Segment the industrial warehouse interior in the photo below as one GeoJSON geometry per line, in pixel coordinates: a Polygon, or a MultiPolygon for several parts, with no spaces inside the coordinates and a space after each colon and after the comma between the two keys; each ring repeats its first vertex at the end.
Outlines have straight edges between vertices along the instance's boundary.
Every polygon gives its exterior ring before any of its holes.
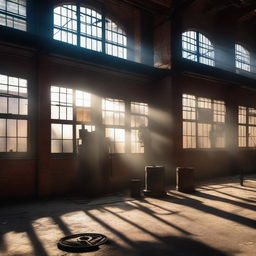
{"type": "Polygon", "coordinates": [[[0,200],[0,256],[62,256],[66,255],[113,256],[256,256],[256,0],[0,0],[0,200]]]}

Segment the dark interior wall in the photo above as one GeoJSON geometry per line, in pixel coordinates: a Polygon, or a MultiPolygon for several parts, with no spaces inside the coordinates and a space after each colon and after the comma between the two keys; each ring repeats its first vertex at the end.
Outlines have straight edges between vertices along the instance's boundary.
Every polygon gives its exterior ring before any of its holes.
{"type": "Polygon", "coordinates": [[[235,44],[238,43],[245,47],[251,54],[252,65],[254,66],[255,60],[255,47],[254,28],[246,23],[241,22],[231,13],[235,10],[231,8],[222,9],[217,7],[208,8],[203,1],[199,1],[182,10],[182,14],[180,20],[180,25],[181,33],[190,30],[198,31],[207,37],[212,43],[215,49],[215,66],[231,72],[236,72],[235,67],[235,44]]]}
{"type": "MultiPolygon", "coordinates": [[[[255,161],[252,161],[252,157],[256,157],[256,152],[252,149],[238,149],[238,106],[243,105],[255,107],[256,90],[241,88],[240,85],[229,82],[208,79],[189,74],[184,74],[179,76],[174,77],[173,82],[174,92],[175,98],[173,98],[176,108],[182,110],[182,93],[191,94],[196,96],[209,98],[217,100],[223,100],[226,105],[226,148],[222,149],[182,149],[182,112],[179,111],[174,114],[174,118],[178,124],[173,135],[176,140],[174,154],[175,166],[193,166],[196,170],[196,175],[198,179],[206,178],[223,175],[235,174],[243,169],[245,171],[250,172],[255,171],[256,167],[255,161]]],[[[173,170],[174,175],[175,170],[173,170]]]]}
{"type": "Polygon", "coordinates": [[[22,156],[14,154],[1,154],[0,163],[0,197],[27,197],[35,195],[36,187],[35,181],[36,179],[36,165],[35,146],[36,136],[35,132],[36,124],[35,118],[36,114],[36,100],[34,97],[36,94],[35,81],[36,83],[36,60],[34,52],[23,49],[15,48],[1,45],[0,50],[0,55],[1,61],[0,74],[28,79],[29,97],[35,99],[30,101],[29,114],[31,120],[29,125],[30,133],[29,153],[22,156]]]}
{"type": "MultiPolygon", "coordinates": [[[[125,32],[128,40],[127,47],[129,60],[140,62],[149,65],[153,65],[153,19],[151,14],[137,7],[121,1],[108,1],[100,0],[96,1],[86,0],[80,2],[85,4],[84,5],[103,13],[122,28],[125,32]]],[[[52,38],[53,34],[53,8],[59,5],[60,1],[54,0],[45,1],[43,0],[39,0],[35,2],[31,0],[28,5],[28,31],[41,37],[52,38]]],[[[60,3],[65,3],[69,4],[73,2],[65,0],[60,3]]]]}
{"type": "MultiPolygon", "coordinates": [[[[130,101],[149,102],[149,93],[147,93],[152,83],[151,78],[145,76],[128,73],[111,69],[94,66],[90,64],[84,64],[74,61],[56,57],[43,55],[40,62],[40,80],[39,78],[40,90],[39,133],[39,167],[39,194],[42,196],[62,194],[71,190],[77,177],[77,171],[78,161],[76,155],[62,156],[58,156],[50,154],[50,141],[51,137],[50,130],[50,86],[53,85],[69,88],[78,89],[89,92],[98,97],[108,97],[130,101]]],[[[114,155],[111,158],[111,185],[112,189],[119,188],[128,184],[130,177],[141,175],[144,165],[143,156],[126,154],[114,155]],[[131,165],[131,160],[139,164],[131,165]]]]}
{"type": "MultiPolygon", "coordinates": [[[[30,138],[29,153],[23,159],[12,156],[2,156],[0,160],[0,197],[39,196],[61,195],[70,191],[77,177],[77,171],[78,161],[75,155],[64,156],[59,157],[50,153],[51,144],[50,91],[51,85],[84,90],[89,92],[99,97],[107,97],[132,101],[144,102],[149,104],[149,125],[151,136],[150,149],[145,155],[133,154],[112,155],[111,160],[111,185],[114,190],[128,185],[129,178],[136,177],[143,178],[144,166],[153,164],[166,166],[167,183],[175,183],[175,167],[180,166],[195,166],[197,178],[201,178],[232,174],[239,168],[252,173],[256,168],[255,157],[255,149],[237,149],[237,105],[256,107],[255,99],[256,91],[247,87],[247,80],[234,80],[230,73],[226,73],[225,79],[218,79],[221,70],[195,63],[188,65],[180,65],[181,50],[180,45],[181,33],[188,29],[196,29],[210,38],[217,47],[216,56],[225,62],[218,62],[217,67],[232,67],[229,71],[234,71],[233,46],[237,38],[248,40],[248,45],[253,45],[254,39],[245,31],[234,33],[234,25],[229,23],[224,26],[217,19],[207,19],[206,15],[191,12],[187,12],[183,15],[177,15],[178,20],[161,24],[160,33],[154,34],[159,38],[169,31],[171,38],[156,42],[156,48],[167,51],[172,44],[172,53],[161,56],[163,63],[168,64],[168,60],[172,55],[172,71],[165,74],[140,64],[122,60],[109,56],[104,56],[85,50],[83,54],[74,47],[51,39],[51,26],[52,14],[50,1],[40,1],[40,5],[36,5],[38,16],[30,14],[28,18],[36,22],[28,29],[33,33],[41,36],[34,41],[34,34],[20,32],[16,34],[11,43],[8,41],[12,31],[8,30],[1,40],[9,42],[9,46],[2,41],[0,49],[1,64],[0,73],[28,79],[29,93],[30,138]],[[227,148],[219,150],[182,149],[182,97],[183,93],[225,101],[227,108],[227,125],[228,129],[227,148]],[[44,37],[48,37],[51,41],[40,40],[44,37]],[[49,42],[46,48],[42,42],[49,42]],[[31,39],[31,44],[25,45],[31,39]],[[233,168],[235,163],[238,168],[233,168]]],[[[138,61],[153,66],[153,43],[154,19],[152,15],[134,7],[107,3],[105,7],[107,12],[117,20],[124,24],[129,34],[131,51],[135,51],[132,58],[138,57],[138,61]]]]}

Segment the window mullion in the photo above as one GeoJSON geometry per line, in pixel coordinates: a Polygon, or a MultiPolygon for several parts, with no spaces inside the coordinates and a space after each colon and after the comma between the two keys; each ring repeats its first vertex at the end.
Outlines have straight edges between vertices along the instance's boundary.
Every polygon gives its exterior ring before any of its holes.
{"type": "Polygon", "coordinates": [[[198,135],[198,98],[196,97],[195,99],[196,103],[195,101],[196,110],[195,108],[196,112],[195,114],[196,118],[196,121],[195,119],[196,125],[196,132],[195,130],[196,136],[196,148],[198,148],[199,147],[198,138],[199,140],[198,135]]]}
{"type": "MultiPolygon", "coordinates": [[[[73,113],[73,118],[72,122],[73,128],[73,153],[76,153],[77,151],[77,141],[76,126],[76,119],[77,121],[76,115],[77,111],[76,110],[76,90],[73,89],[73,107],[72,105],[73,113]]],[[[83,123],[82,126],[83,128],[83,123]]]]}
{"type": "Polygon", "coordinates": [[[102,52],[105,53],[106,53],[106,12],[104,6],[102,9],[102,52]]]}
{"type": "Polygon", "coordinates": [[[125,105],[125,132],[126,130],[125,137],[126,153],[131,153],[131,104],[130,102],[126,102],[125,105]]]}
{"type": "Polygon", "coordinates": [[[200,52],[199,46],[200,48],[199,43],[199,32],[196,32],[196,49],[197,47],[196,52],[197,58],[197,62],[200,62],[200,55],[199,50],[200,52]]]}
{"type": "Polygon", "coordinates": [[[81,44],[81,15],[80,8],[81,4],[79,2],[77,5],[77,44],[80,48],[81,44]]]}
{"type": "Polygon", "coordinates": [[[248,149],[249,145],[249,110],[247,106],[246,108],[246,146],[248,149]]]}

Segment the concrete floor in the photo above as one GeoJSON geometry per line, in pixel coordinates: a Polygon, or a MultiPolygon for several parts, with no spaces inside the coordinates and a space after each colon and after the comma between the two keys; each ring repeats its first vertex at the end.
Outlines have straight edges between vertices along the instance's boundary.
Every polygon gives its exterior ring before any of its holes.
{"type": "Polygon", "coordinates": [[[256,176],[251,176],[250,180],[246,180],[244,188],[239,185],[237,177],[219,180],[217,183],[200,186],[195,194],[184,194],[171,189],[166,197],[159,199],[147,197],[137,200],[121,195],[110,196],[93,200],[77,199],[71,198],[58,200],[2,205],[0,211],[0,255],[24,256],[29,255],[43,256],[47,255],[52,256],[59,255],[118,256],[142,255],[149,256],[155,255],[164,256],[256,256],[256,176]],[[69,253],[59,250],[56,246],[57,241],[63,236],[82,232],[93,232],[102,233],[109,237],[109,242],[101,247],[96,251],[84,253],[69,253]]]}

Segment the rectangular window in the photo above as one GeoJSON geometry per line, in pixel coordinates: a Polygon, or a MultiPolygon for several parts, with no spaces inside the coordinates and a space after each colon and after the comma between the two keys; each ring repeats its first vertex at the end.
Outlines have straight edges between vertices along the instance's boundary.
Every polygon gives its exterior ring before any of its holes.
{"type": "Polygon", "coordinates": [[[115,128],[106,128],[106,137],[110,138],[111,142],[111,153],[125,153],[125,129],[115,128]]]}
{"type": "Polygon", "coordinates": [[[124,126],[125,124],[125,105],[124,101],[115,99],[111,99],[107,98],[102,100],[102,111],[103,123],[106,125],[111,125],[124,126]]]}
{"type": "Polygon", "coordinates": [[[103,124],[104,124],[106,128],[105,133],[106,137],[109,137],[111,141],[111,152],[114,153],[125,153],[125,102],[121,100],[115,99],[105,98],[107,99],[102,99],[102,112],[103,124]]]}
{"type": "Polygon", "coordinates": [[[76,90],[76,121],[81,122],[90,122],[92,121],[91,108],[91,94],[78,90],[76,90]]]}
{"type": "Polygon", "coordinates": [[[144,128],[148,126],[148,104],[144,103],[135,102],[131,102],[131,153],[144,153],[144,147],[140,137],[143,128],[144,128]]]}
{"type": "Polygon", "coordinates": [[[193,95],[183,94],[182,104],[183,106],[183,148],[225,148],[225,116],[226,112],[225,103],[222,101],[214,100],[207,98],[197,97],[193,95]]]}
{"type": "Polygon", "coordinates": [[[9,27],[24,31],[26,31],[27,30],[26,25],[26,0],[0,0],[0,25],[9,27]]]}
{"type": "Polygon", "coordinates": [[[73,93],[72,89],[69,89],[61,87],[52,86],[51,89],[51,119],[68,120],[73,120],[73,93]]]}
{"type": "Polygon", "coordinates": [[[72,124],[62,124],[52,123],[51,126],[51,152],[54,153],[72,153],[73,151],[73,128],[72,124]]]}
{"type": "Polygon", "coordinates": [[[250,108],[243,106],[239,106],[238,117],[238,123],[239,121],[238,130],[238,146],[247,148],[245,147],[255,148],[256,146],[256,108],[250,108]]]}
{"type": "Polygon", "coordinates": [[[51,117],[52,121],[51,128],[51,153],[73,153],[73,149],[80,144],[79,135],[79,130],[83,127],[90,132],[94,131],[96,127],[92,124],[91,101],[91,94],[80,90],[75,90],[62,87],[52,86],[51,89],[51,117]]]}
{"type": "Polygon", "coordinates": [[[27,80],[15,77],[8,76],[4,75],[0,75],[0,152],[27,152],[28,148],[28,105],[27,84],[27,80]]]}

